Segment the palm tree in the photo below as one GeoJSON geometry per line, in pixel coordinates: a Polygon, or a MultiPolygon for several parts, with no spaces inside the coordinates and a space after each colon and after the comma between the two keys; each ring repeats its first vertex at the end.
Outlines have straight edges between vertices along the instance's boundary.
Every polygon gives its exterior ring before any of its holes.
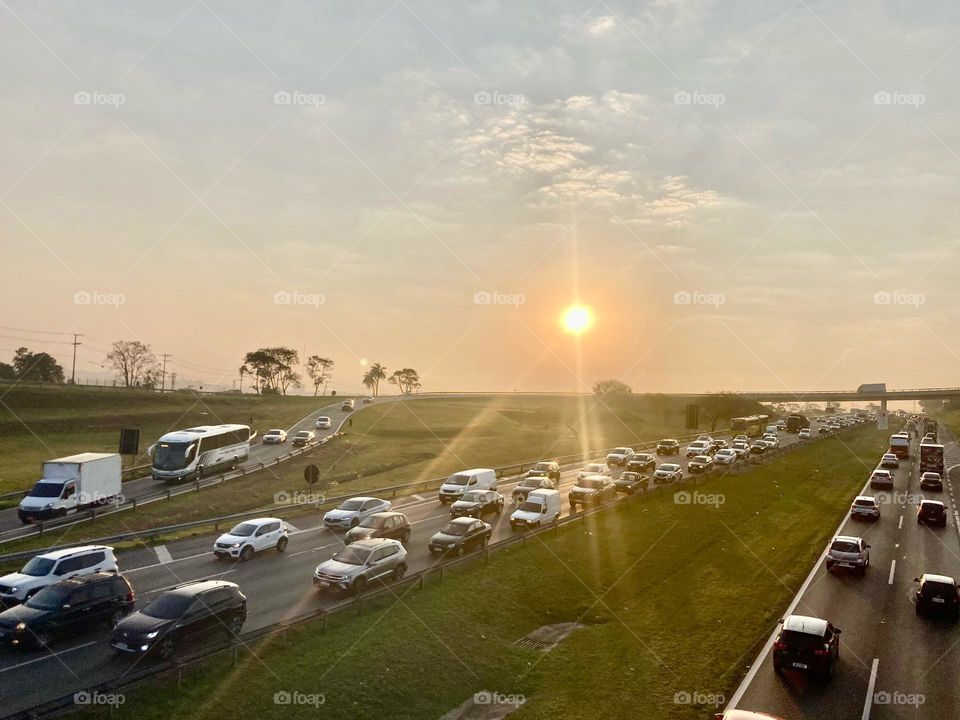
{"type": "Polygon", "coordinates": [[[374,396],[378,396],[379,382],[387,377],[386,367],[385,367],[379,363],[374,363],[370,368],[367,374],[365,376],[364,383],[366,386],[368,377],[371,382],[370,386],[372,387],[374,396]]]}
{"type": "Polygon", "coordinates": [[[373,389],[376,383],[371,374],[372,368],[363,375],[362,382],[363,386],[368,388],[373,389]]]}

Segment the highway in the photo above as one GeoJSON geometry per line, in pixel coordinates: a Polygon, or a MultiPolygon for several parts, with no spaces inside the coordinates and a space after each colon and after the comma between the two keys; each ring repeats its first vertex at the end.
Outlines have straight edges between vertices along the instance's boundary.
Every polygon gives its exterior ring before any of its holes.
{"type": "MultiPolygon", "coordinates": [[[[910,461],[904,461],[896,472],[894,489],[883,506],[880,520],[874,523],[846,519],[836,534],[862,536],[871,546],[870,566],[864,577],[827,573],[822,556],[785,614],[802,614],[826,619],[842,631],[839,658],[833,679],[828,684],[774,672],[770,655],[775,628],[731,703],[740,709],[764,712],[788,720],[807,718],[853,718],[887,720],[898,718],[953,718],[960,714],[960,686],[955,679],[960,658],[960,636],[956,625],[948,621],[923,618],[915,614],[913,595],[916,585],[911,581],[925,572],[960,577],[960,550],[951,483],[945,479],[944,492],[920,492],[917,447],[914,441],[910,461]],[[916,505],[920,497],[944,501],[948,508],[948,527],[934,528],[916,523],[916,505]]],[[[942,427],[941,440],[946,445],[946,467],[960,463],[960,450],[942,427]]],[[[880,496],[867,486],[861,494],[880,496]]]]}
{"type": "MultiPolygon", "coordinates": [[[[139,608],[165,588],[187,581],[218,577],[237,583],[248,598],[248,619],[244,629],[251,630],[295,617],[332,601],[318,594],[311,581],[314,568],[342,548],[341,533],[323,528],[320,513],[297,519],[285,554],[268,551],[245,563],[216,560],[211,551],[214,537],[193,538],[165,546],[161,552],[149,547],[120,555],[120,570],[133,583],[139,608]]],[[[128,656],[115,657],[108,645],[106,627],[43,652],[25,651],[0,655],[0,705],[6,713],[16,713],[79,690],[122,677],[136,662],[128,656]]],[[[410,572],[426,569],[440,560],[427,551],[428,539],[449,520],[449,507],[441,506],[435,495],[400,498],[393,506],[407,515],[414,528],[407,547],[410,572]]],[[[510,493],[518,478],[501,480],[498,487],[508,500],[503,515],[485,517],[494,527],[492,542],[506,538],[513,532],[509,526],[510,493]]],[[[560,485],[564,500],[563,515],[570,513],[566,496],[576,477],[575,467],[563,471],[560,485]]],[[[798,442],[797,436],[781,432],[781,447],[798,442]]],[[[683,454],[659,459],[664,462],[678,462],[686,469],[683,454]]],[[[730,437],[726,432],[716,437],[730,437]]],[[[140,663],[154,662],[143,658],[140,663]]]]}

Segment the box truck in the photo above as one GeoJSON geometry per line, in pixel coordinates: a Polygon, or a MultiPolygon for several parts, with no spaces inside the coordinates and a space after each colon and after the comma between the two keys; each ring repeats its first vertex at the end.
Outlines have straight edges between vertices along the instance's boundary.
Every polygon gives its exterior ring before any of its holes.
{"type": "Polygon", "coordinates": [[[122,473],[121,456],[115,453],[83,453],[42,463],[41,478],[23,499],[18,509],[18,517],[25,523],[62,516],[70,512],[110,503],[121,494],[122,473]]]}
{"type": "Polygon", "coordinates": [[[944,474],[944,446],[937,444],[920,444],[920,472],[934,472],[939,473],[943,478],[944,474]]]}

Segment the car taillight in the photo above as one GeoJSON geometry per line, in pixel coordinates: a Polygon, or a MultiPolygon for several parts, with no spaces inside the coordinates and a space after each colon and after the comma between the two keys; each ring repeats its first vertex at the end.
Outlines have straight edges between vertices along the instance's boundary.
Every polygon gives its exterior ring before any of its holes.
{"type": "Polygon", "coordinates": [[[820,656],[825,656],[829,654],[829,648],[821,648],[823,649],[818,649],[814,651],[815,655],[820,656]]]}
{"type": "Polygon", "coordinates": [[[128,602],[134,602],[135,600],[135,595],[134,590],[130,589],[127,594],[127,598],[126,598],[128,602]]]}
{"type": "Polygon", "coordinates": [[[774,645],[774,649],[778,650],[782,650],[786,648],[786,644],[784,642],[777,640],[779,641],[775,641],[774,645]]]}

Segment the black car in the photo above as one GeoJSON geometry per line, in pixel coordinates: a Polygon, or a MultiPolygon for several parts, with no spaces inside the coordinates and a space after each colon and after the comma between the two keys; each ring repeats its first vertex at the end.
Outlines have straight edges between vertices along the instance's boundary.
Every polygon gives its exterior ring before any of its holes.
{"type": "Polygon", "coordinates": [[[108,624],[111,628],[133,610],[135,598],[131,586],[123,576],[113,573],[97,573],[67,580],[45,587],[20,605],[0,613],[0,644],[17,647],[31,646],[47,648],[53,639],[81,634],[98,624],[108,624]]]}
{"type": "Polygon", "coordinates": [[[775,670],[778,674],[788,670],[805,672],[823,679],[828,679],[832,676],[833,666],[839,655],[839,638],[841,631],[825,620],[808,616],[792,615],[783,620],[781,629],[774,643],[772,659],[775,670]]]}
{"type": "Polygon", "coordinates": [[[431,554],[453,552],[461,553],[487,544],[492,533],[492,527],[481,520],[465,517],[459,517],[451,520],[438,532],[432,536],[429,542],[429,549],[431,554]]]}
{"type": "Polygon", "coordinates": [[[524,502],[531,491],[538,489],[557,489],[556,483],[552,480],[545,476],[528,476],[522,479],[512,492],[513,501],[518,504],[524,502]]]}
{"type": "Polygon", "coordinates": [[[919,483],[921,490],[939,491],[943,491],[943,483],[940,474],[935,472],[925,472],[921,474],[919,483]]]}
{"type": "Polygon", "coordinates": [[[647,453],[637,453],[632,459],[628,461],[626,469],[631,472],[642,473],[654,470],[657,464],[657,460],[654,455],[647,453]]]}
{"type": "Polygon", "coordinates": [[[955,580],[949,576],[930,574],[925,574],[918,578],[914,578],[914,582],[918,583],[915,598],[915,608],[917,615],[940,616],[945,616],[953,620],[960,620],[960,595],[955,580]]]}
{"type": "Polygon", "coordinates": [[[680,442],[674,439],[663,439],[656,445],[656,453],[659,455],[669,455],[678,454],[680,451],[680,442]]]}
{"type": "Polygon", "coordinates": [[[630,494],[634,494],[638,492],[644,492],[648,489],[650,476],[631,471],[625,471],[614,482],[615,491],[630,494]]]}
{"type": "Polygon", "coordinates": [[[474,517],[479,518],[488,513],[500,514],[504,506],[504,498],[499,492],[492,490],[474,490],[465,492],[460,498],[451,505],[450,510],[451,517],[474,517]]]}
{"type": "Polygon", "coordinates": [[[344,543],[348,544],[358,540],[372,538],[383,538],[394,539],[406,544],[409,540],[411,532],[411,526],[409,520],[402,512],[381,512],[372,514],[360,522],[360,524],[348,530],[344,537],[344,543]]]}
{"type": "Polygon", "coordinates": [[[560,481],[561,471],[558,463],[554,461],[542,461],[535,464],[525,475],[525,477],[546,477],[552,480],[560,481]]]}
{"type": "Polygon", "coordinates": [[[578,479],[575,486],[570,490],[568,497],[572,512],[576,506],[598,505],[611,500],[616,497],[616,489],[611,478],[599,475],[590,475],[583,478],[578,479]]]}
{"type": "Polygon", "coordinates": [[[142,655],[155,652],[161,658],[169,658],[182,641],[215,632],[227,633],[232,636],[240,632],[247,616],[246,598],[236,584],[224,581],[207,580],[187,583],[161,594],[142,610],[135,612],[121,620],[112,633],[110,644],[114,651],[142,655]]]}
{"type": "Polygon", "coordinates": [[[942,502],[929,500],[924,500],[918,505],[917,518],[917,524],[921,523],[933,526],[946,527],[947,521],[946,507],[942,502]]]}

